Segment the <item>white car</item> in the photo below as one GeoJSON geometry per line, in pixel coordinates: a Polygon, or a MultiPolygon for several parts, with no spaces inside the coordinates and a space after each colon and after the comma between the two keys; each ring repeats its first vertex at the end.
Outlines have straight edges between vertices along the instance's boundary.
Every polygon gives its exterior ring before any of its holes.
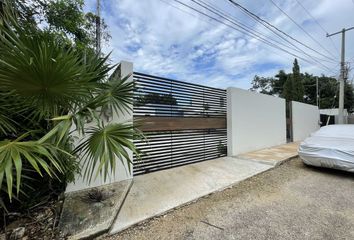
{"type": "Polygon", "coordinates": [[[320,167],[332,168],[352,172],[354,172],[354,125],[347,124],[349,125],[331,125],[323,127],[306,139],[300,144],[298,152],[300,157],[305,164],[320,167]]]}

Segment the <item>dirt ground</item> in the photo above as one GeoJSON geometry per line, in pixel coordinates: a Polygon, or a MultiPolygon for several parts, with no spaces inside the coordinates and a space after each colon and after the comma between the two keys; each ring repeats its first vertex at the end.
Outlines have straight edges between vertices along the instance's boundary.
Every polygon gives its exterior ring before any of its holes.
{"type": "Polygon", "coordinates": [[[216,239],[283,239],[354,239],[354,174],[333,170],[308,167],[302,163],[300,159],[294,159],[276,168],[261,174],[236,185],[232,188],[205,197],[189,205],[185,206],[126,230],[116,235],[102,238],[107,240],[128,239],[216,239]]]}

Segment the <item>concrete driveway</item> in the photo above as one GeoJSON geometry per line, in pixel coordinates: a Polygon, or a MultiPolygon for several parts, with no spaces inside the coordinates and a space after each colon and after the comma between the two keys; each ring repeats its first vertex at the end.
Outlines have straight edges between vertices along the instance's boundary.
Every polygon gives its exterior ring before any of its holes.
{"type": "Polygon", "coordinates": [[[217,239],[354,239],[354,175],[349,173],[325,169],[318,169],[306,166],[298,159],[294,159],[278,167],[244,181],[229,189],[207,196],[187,206],[183,207],[112,236],[107,237],[103,239],[217,239]]]}

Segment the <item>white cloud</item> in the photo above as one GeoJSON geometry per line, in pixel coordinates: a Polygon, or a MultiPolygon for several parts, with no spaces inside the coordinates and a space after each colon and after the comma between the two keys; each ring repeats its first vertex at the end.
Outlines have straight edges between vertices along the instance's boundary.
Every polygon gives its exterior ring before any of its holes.
{"type": "MultiPolygon", "coordinates": [[[[294,57],[266,45],[257,39],[246,36],[217,22],[209,20],[169,0],[146,0],[142,1],[124,0],[106,0],[102,7],[102,15],[107,23],[112,37],[109,45],[104,48],[105,53],[113,50],[112,58],[116,62],[126,60],[134,62],[134,67],[136,71],[164,76],[171,76],[177,79],[223,88],[234,86],[249,88],[254,75],[269,76],[276,74],[280,68],[290,72],[294,57]]],[[[353,17],[354,4],[349,0],[342,0],[335,2],[331,0],[311,1],[300,1],[328,32],[338,31],[344,27],[350,27],[353,17]]],[[[240,3],[304,43],[327,55],[329,55],[268,1],[245,0],[240,3]]],[[[299,23],[327,49],[337,56],[338,54],[330,41],[319,27],[294,0],[281,1],[274,0],[280,7],[299,23]]],[[[282,41],[260,24],[255,22],[225,1],[212,1],[207,1],[214,5],[246,24],[267,35],[267,39],[275,39],[282,41]]],[[[316,64],[312,64],[299,60],[302,70],[315,74],[326,73],[316,64]]],[[[354,48],[349,47],[354,40],[354,31],[347,34],[347,53],[348,58],[354,55],[354,48]]],[[[86,9],[94,10],[96,0],[86,0],[86,9]]],[[[337,63],[330,63],[322,62],[336,71],[338,67],[337,63]]],[[[335,36],[333,40],[338,49],[340,41],[340,36],[335,36]]],[[[318,55],[305,48],[301,48],[308,54],[318,55]]],[[[191,1],[183,0],[186,4],[193,5],[191,1]]]]}

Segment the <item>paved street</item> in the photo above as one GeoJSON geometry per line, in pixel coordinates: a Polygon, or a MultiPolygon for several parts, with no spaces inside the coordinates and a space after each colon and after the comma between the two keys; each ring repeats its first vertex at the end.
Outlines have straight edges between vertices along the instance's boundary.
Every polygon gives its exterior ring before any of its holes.
{"type": "Polygon", "coordinates": [[[189,205],[170,212],[163,216],[156,218],[105,239],[251,239],[354,239],[354,174],[332,170],[311,168],[306,166],[298,159],[294,159],[276,168],[263,173],[236,185],[232,188],[205,197],[189,205]]]}

